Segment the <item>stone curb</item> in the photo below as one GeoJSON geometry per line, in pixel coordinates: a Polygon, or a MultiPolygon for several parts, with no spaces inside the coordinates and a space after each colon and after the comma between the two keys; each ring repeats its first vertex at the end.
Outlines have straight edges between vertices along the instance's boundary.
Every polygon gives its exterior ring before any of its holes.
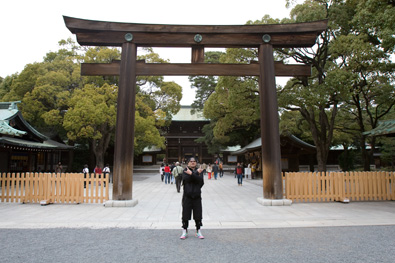
{"type": "Polygon", "coordinates": [[[107,207],[133,207],[137,205],[138,204],[138,200],[136,199],[134,200],[109,200],[105,202],[104,206],[107,207]]]}
{"type": "Polygon", "coordinates": [[[258,197],[257,200],[258,203],[264,206],[290,206],[292,204],[292,200],[286,199],[265,199],[261,197],[258,197]]]}

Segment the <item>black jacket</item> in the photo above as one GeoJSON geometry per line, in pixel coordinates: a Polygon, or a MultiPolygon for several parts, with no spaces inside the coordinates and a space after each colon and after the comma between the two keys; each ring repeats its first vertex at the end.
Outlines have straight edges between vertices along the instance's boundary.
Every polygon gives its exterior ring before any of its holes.
{"type": "Polygon", "coordinates": [[[185,168],[183,173],[182,176],[183,183],[184,195],[185,195],[190,198],[197,198],[201,197],[201,189],[204,184],[204,182],[203,175],[198,173],[197,169],[193,170],[191,175],[190,175],[184,172],[189,168],[185,168]]]}
{"type": "Polygon", "coordinates": [[[219,169],[219,168],[215,163],[212,168],[212,172],[217,173],[219,169]]]}

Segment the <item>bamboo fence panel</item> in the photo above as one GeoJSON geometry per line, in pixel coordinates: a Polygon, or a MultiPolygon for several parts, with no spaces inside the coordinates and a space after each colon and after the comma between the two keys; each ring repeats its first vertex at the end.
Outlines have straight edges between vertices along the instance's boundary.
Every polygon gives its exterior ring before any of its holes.
{"type": "Polygon", "coordinates": [[[378,198],[380,199],[378,200],[386,200],[385,191],[385,185],[386,173],[384,172],[379,172],[378,175],[378,192],[381,193],[378,198]]]}
{"type": "Polygon", "coordinates": [[[318,189],[319,185],[319,181],[316,174],[314,174],[310,172],[308,174],[311,179],[312,180],[308,180],[311,181],[312,189],[311,201],[319,201],[318,198],[319,198],[318,195],[319,190],[318,189]]]}
{"type": "Polygon", "coordinates": [[[286,188],[285,194],[286,198],[288,196],[294,196],[293,186],[295,185],[293,181],[294,176],[292,175],[295,173],[286,173],[285,176],[285,190],[286,188]]]}
{"type": "Polygon", "coordinates": [[[80,186],[82,183],[82,174],[66,173],[58,173],[56,174],[49,174],[47,177],[47,194],[45,199],[47,203],[82,203],[80,186]]]}
{"type": "Polygon", "coordinates": [[[4,195],[2,195],[1,200],[3,202],[12,202],[15,198],[16,194],[14,194],[14,187],[15,173],[10,174],[10,173],[6,174],[3,174],[2,178],[1,179],[1,183],[2,187],[1,188],[3,194],[4,192],[4,195]]]}
{"type": "Polygon", "coordinates": [[[286,198],[294,201],[307,202],[319,202],[340,201],[344,202],[349,200],[356,201],[374,201],[395,200],[395,172],[381,172],[347,172],[315,173],[309,172],[285,173],[285,180],[286,198]]]}
{"type": "Polygon", "coordinates": [[[85,179],[82,173],[8,173],[0,174],[0,202],[7,202],[36,203],[46,204],[55,203],[103,203],[109,199],[109,178],[99,178],[99,176],[92,174],[85,179]],[[83,189],[85,181],[87,185],[87,189],[83,189]]]}
{"type": "MultiPolygon", "coordinates": [[[[383,200],[395,200],[391,198],[391,174],[388,172],[381,172],[381,189],[383,193],[382,196],[383,200]]],[[[395,176],[395,173],[394,174],[395,176]]]]}
{"type": "Polygon", "coordinates": [[[84,202],[87,203],[102,203],[109,199],[109,176],[106,176],[104,179],[103,176],[99,176],[92,173],[92,174],[87,175],[87,177],[83,179],[86,184],[85,192],[84,197],[84,202]]]}

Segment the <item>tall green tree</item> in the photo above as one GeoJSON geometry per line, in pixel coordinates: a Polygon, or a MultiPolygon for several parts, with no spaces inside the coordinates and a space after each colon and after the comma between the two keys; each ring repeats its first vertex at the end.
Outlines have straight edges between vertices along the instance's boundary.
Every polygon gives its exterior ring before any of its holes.
{"type": "Polygon", "coordinates": [[[205,105],[204,110],[204,116],[214,122],[213,134],[217,142],[223,145],[239,145],[244,146],[256,138],[259,127],[259,99],[257,95],[257,85],[256,80],[252,78],[234,77],[220,77],[214,93],[210,96],[205,105]]]}
{"type": "Polygon", "coordinates": [[[356,36],[351,34],[339,39],[333,44],[333,49],[340,53],[342,63],[338,66],[342,73],[335,74],[338,76],[347,75],[349,82],[350,95],[345,105],[341,109],[348,112],[344,128],[350,131],[354,131],[354,135],[357,139],[363,162],[364,170],[369,170],[376,143],[375,137],[369,137],[370,150],[367,149],[367,137],[363,135],[363,132],[375,128],[380,120],[384,119],[388,115],[395,104],[395,88],[391,82],[394,77],[394,66],[390,61],[389,56],[380,47],[376,47],[367,41],[363,35],[356,36]]]}
{"type": "Polygon", "coordinates": [[[348,112],[348,119],[343,127],[353,132],[362,156],[364,170],[370,170],[370,165],[372,161],[376,143],[376,137],[367,137],[362,134],[366,131],[375,128],[380,120],[387,118],[395,104],[395,89],[394,85],[395,73],[395,65],[391,59],[395,48],[388,43],[394,43],[393,30],[395,11],[394,4],[387,1],[346,1],[341,8],[348,10],[347,24],[338,18],[337,22],[343,33],[334,40],[331,47],[332,56],[337,57],[337,68],[330,72],[338,78],[344,78],[348,80],[349,97],[341,110],[348,112]],[[370,146],[368,150],[367,146],[368,142],[370,146]]]}
{"type": "MultiPolygon", "coordinates": [[[[207,100],[214,91],[218,81],[218,76],[189,76],[188,78],[191,83],[191,88],[196,89],[195,95],[195,99],[192,104],[193,112],[198,111],[203,112],[204,105],[207,100]]],[[[205,57],[204,60],[205,63],[220,63],[220,58],[224,53],[220,51],[209,51],[204,54],[205,57]]]]}
{"type": "MultiPolygon", "coordinates": [[[[393,40],[393,26],[394,7],[392,1],[314,1],[310,0],[296,6],[291,12],[291,20],[298,22],[328,18],[328,30],[320,36],[319,41],[314,49],[283,49],[279,51],[287,58],[291,58],[299,62],[312,64],[313,70],[313,77],[306,80],[293,78],[280,92],[280,105],[287,110],[298,110],[309,124],[311,133],[317,149],[317,158],[320,170],[325,170],[326,159],[331,145],[335,142],[335,130],[343,132],[343,137],[348,138],[348,143],[344,140],[343,145],[348,144],[352,141],[359,141],[358,146],[361,151],[365,171],[368,170],[373,150],[368,153],[366,146],[366,138],[361,134],[368,128],[375,127],[379,119],[384,118],[393,106],[394,101],[393,96],[393,66],[389,58],[393,49],[390,44],[393,40]],[[335,120],[340,110],[341,114],[341,122],[335,120]]],[[[370,142],[374,149],[374,137],[370,142]]]]}
{"type": "Polygon", "coordinates": [[[104,168],[104,154],[108,148],[115,129],[116,110],[117,88],[108,84],[98,87],[92,84],[86,84],[83,89],[79,89],[74,91],[72,96],[69,101],[69,107],[64,117],[63,124],[64,128],[68,131],[67,135],[69,139],[74,141],[78,139],[88,139],[89,145],[96,157],[96,164],[104,168]]]}
{"type": "Polygon", "coordinates": [[[278,90],[279,102],[279,106],[283,109],[289,111],[298,111],[308,124],[312,139],[317,150],[317,156],[318,168],[321,172],[326,170],[326,164],[330,148],[332,144],[334,135],[335,121],[338,111],[339,106],[343,100],[345,89],[342,83],[333,81],[329,85],[330,79],[328,72],[332,67],[336,67],[334,61],[337,58],[332,58],[329,49],[331,41],[339,28],[333,22],[332,9],[336,8],[339,1],[305,1],[303,4],[295,6],[291,12],[291,22],[305,22],[324,19],[328,19],[328,29],[321,33],[316,42],[314,47],[306,49],[307,48],[279,49],[278,52],[282,55],[284,60],[293,60],[298,62],[312,65],[312,76],[309,78],[293,78],[283,87],[278,90]]]}

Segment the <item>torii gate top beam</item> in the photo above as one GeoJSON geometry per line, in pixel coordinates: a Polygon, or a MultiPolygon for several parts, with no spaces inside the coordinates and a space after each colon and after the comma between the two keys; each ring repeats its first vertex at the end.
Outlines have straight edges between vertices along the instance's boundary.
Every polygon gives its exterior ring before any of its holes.
{"type": "Polygon", "coordinates": [[[318,35],[327,28],[327,20],[303,23],[260,25],[170,25],[109,22],[81,19],[64,16],[65,25],[72,33],[76,34],[78,43],[82,45],[101,46],[121,46],[125,41],[125,34],[130,33],[132,36],[132,42],[139,46],[152,47],[190,47],[198,45],[209,47],[235,48],[240,47],[257,47],[264,42],[263,35],[270,35],[270,42],[274,48],[301,47],[310,47],[314,45],[318,35]]]}

